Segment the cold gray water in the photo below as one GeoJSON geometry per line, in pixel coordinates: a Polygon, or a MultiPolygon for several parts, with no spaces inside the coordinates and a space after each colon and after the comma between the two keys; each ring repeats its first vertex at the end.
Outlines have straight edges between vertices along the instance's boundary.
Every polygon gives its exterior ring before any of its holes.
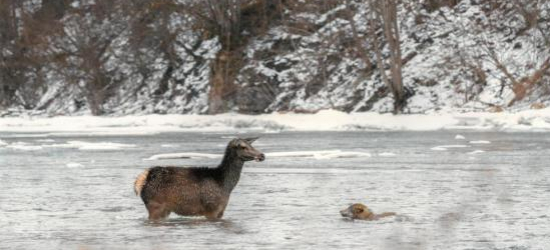
{"type": "Polygon", "coordinates": [[[135,176],[148,167],[158,165],[217,165],[219,159],[205,158],[157,160],[143,160],[157,154],[186,152],[222,154],[226,144],[234,134],[212,133],[171,133],[137,136],[88,136],[64,134],[0,134],[0,212],[0,249],[352,249],[550,249],[550,146],[550,138],[544,133],[443,132],[287,132],[271,134],[249,134],[262,136],[253,146],[268,155],[266,162],[248,162],[221,221],[214,222],[172,214],[167,221],[157,224],[149,223],[143,202],[132,192],[135,176]],[[362,202],[376,212],[396,212],[398,216],[375,221],[352,221],[341,218],[339,211],[354,202],[362,202]],[[312,157],[291,152],[320,151],[340,149],[339,153],[312,157]],[[466,139],[454,139],[457,134],[463,135],[466,139]]]}

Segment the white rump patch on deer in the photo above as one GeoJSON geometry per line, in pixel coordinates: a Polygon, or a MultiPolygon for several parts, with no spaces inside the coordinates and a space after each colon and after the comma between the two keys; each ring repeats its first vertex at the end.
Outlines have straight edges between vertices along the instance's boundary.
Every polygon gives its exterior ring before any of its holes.
{"type": "Polygon", "coordinates": [[[136,179],[136,180],[134,184],[134,190],[136,194],[136,195],[140,195],[141,192],[145,184],[149,170],[144,170],[136,179]]]}

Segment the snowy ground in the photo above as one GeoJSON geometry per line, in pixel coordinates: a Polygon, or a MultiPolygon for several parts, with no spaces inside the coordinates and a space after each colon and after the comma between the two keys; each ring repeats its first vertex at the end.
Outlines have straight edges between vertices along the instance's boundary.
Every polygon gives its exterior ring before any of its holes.
{"type": "MultiPolygon", "coordinates": [[[[147,223],[145,208],[132,189],[134,178],[145,168],[156,165],[216,165],[227,142],[236,132],[184,132],[135,135],[109,135],[38,132],[30,129],[22,132],[0,132],[0,212],[0,241],[3,248],[18,249],[310,249],[548,249],[550,245],[550,232],[547,202],[550,198],[549,138],[540,133],[472,131],[339,131],[325,132],[283,131],[279,133],[252,131],[242,136],[261,135],[254,147],[267,154],[267,161],[247,163],[240,182],[233,194],[223,220],[218,222],[172,216],[167,222],[156,225],[147,223]],[[364,202],[376,212],[394,211],[398,217],[372,222],[349,221],[341,218],[338,211],[353,202],[364,202]]],[[[71,125],[64,118],[40,119],[35,123],[59,120],[71,125]]],[[[97,119],[97,121],[113,121],[120,118],[97,119]]],[[[108,128],[108,123],[93,128],[108,128]]]]}
{"type": "Polygon", "coordinates": [[[454,113],[447,114],[441,113],[406,115],[395,116],[390,114],[381,114],[372,112],[360,113],[347,113],[331,110],[326,110],[313,114],[275,113],[254,116],[233,114],[224,114],[211,116],[205,115],[146,115],[140,116],[106,117],[78,116],[45,118],[41,117],[14,117],[0,118],[0,132],[27,132],[32,133],[41,132],[33,136],[41,136],[71,134],[97,134],[102,135],[143,134],[164,132],[219,131],[231,131],[238,132],[251,131],[270,132],[293,131],[424,131],[465,129],[463,130],[504,131],[550,131],[550,108],[538,110],[530,110],[513,113],[454,113]]]}

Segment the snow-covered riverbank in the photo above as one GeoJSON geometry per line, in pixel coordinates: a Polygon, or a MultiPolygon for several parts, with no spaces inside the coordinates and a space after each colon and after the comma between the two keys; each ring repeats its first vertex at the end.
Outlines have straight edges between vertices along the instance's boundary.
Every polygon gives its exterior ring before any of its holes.
{"type": "Polygon", "coordinates": [[[276,113],[255,116],[234,114],[206,115],[154,115],[111,117],[77,116],[63,117],[12,117],[0,119],[0,132],[16,132],[20,133],[31,132],[105,134],[136,134],[166,132],[207,131],[257,131],[268,132],[291,131],[346,131],[350,130],[383,131],[414,131],[459,130],[526,131],[550,131],[550,108],[538,110],[530,110],[513,113],[445,113],[402,115],[382,114],[370,112],[366,113],[347,113],[331,110],[326,110],[313,114],[276,113]]]}

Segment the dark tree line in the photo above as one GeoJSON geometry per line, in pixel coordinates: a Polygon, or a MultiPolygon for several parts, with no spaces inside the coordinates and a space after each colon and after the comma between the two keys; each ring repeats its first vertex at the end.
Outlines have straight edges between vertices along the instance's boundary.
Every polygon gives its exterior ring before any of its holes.
{"type": "MultiPolygon", "coordinates": [[[[160,74],[155,86],[151,91],[157,99],[172,98],[166,94],[178,95],[172,90],[178,71],[187,65],[190,57],[196,65],[209,64],[211,74],[208,79],[209,89],[209,113],[218,113],[226,111],[235,105],[236,93],[241,89],[234,83],[241,67],[245,64],[244,51],[252,37],[263,35],[274,25],[285,25],[313,33],[316,24],[290,21],[290,17],[305,11],[323,13],[342,5],[346,6],[343,17],[349,21],[352,41],[349,46],[357,51],[357,55],[365,64],[365,75],[377,75],[386,87],[380,91],[390,93],[394,100],[394,113],[402,112],[412,94],[403,82],[402,67],[413,55],[402,55],[399,18],[400,8],[404,10],[412,6],[432,12],[444,7],[452,7],[458,4],[458,0],[433,1],[429,0],[404,1],[392,0],[313,0],[309,1],[287,0],[145,0],[123,1],[97,0],[93,1],[79,0],[0,0],[0,109],[17,106],[27,109],[46,109],[55,96],[43,101],[43,94],[54,84],[63,83],[62,90],[56,93],[59,97],[65,93],[63,89],[76,88],[83,94],[85,104],[95,116],[105,114],[105,105],[122,83],[137,75],[134,86],[128,91],[136,93],[146,85],[146,80],[160,74]],[[195,52],[202,41],[217,38],[221,47],[212,63],[195,52]],[[367,6],[368,11],[365,23],[355,23],[356,6],[367,6]],[[164,63],[162,68],[153,68],[151,63],[160,60],[164,63]],[[182,33],[195,38],[190,40],[184,40],[182,33]],[[367,27],[366,31],[359,32],[359,26],[367,27]]],[[[545,34],[549,33],[540,24],[540,14],[537,7],[540,1],[530,0],[522,4],[519,0],[506,5],[498,1],[484,3],[490,9],[508,8],[524,19],[525,29],[517,31],[518,35],[530,29],[536,29],[545,34]]],[[[510,73],[488,44],[486,61],[494,64],[507,76],[519,99],[540,80],[550,65],[547,60],[533,76],[518,77],[510,73]]],[[[465,55],[462,60],[475,74],[475,79],[484,79],[483,71],[477,66],[483,63],[465,55]]],[[[320,88],[327,76],[326,70],[319,70],[322,74],[318,83],[308,84],[307,91],[313,93],[320,88]]],[[[321,66],[325,65],[323,51],[317,51],[321,66]]],[[[337,41],[339,37],[326,39],[322,42],[331,43],[337,41]]]]}

